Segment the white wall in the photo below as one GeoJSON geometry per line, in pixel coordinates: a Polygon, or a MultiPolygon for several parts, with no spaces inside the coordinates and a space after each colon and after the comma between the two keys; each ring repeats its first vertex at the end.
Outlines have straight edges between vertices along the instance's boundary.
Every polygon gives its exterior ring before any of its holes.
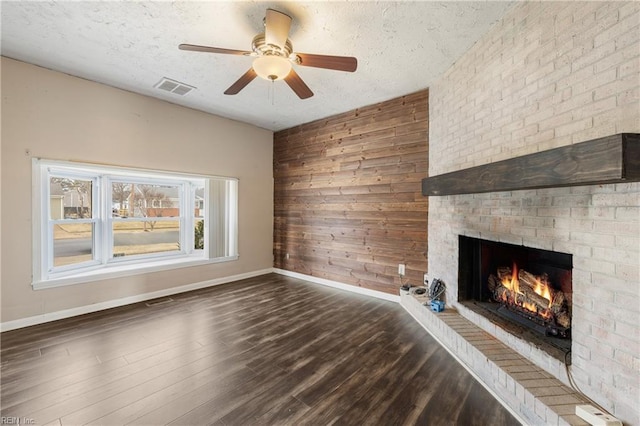
{"type": "MultiPolygon", "coordinates": [[[[624,132],[640,132],[640,2],[523,2],[516,5],[430,89],[430,176],[624,132]]],[[[573,371],[582,390],[629,424],[640,424],[637,402],[640,398],[640,183],[623,184],[438,197],[429,198],[429,276],[443,278],[449,288],[448,301],[456,305],[458,273],[458,234],[564,252],[573,254],[573,371]]]]}
{"type": "Polygon", "coordinates": [[[2,208],[1,321],[6,322],[206,281],[272,268],[273,181],[272,176],[272,132],[262,129],[45,69],[2,57],[1,204],[2,208]],[[31,157],[101,163],[162,170],[239,177],[239,260],[230,262],[146,274],[36,291],[31,289],[31,157]]]}

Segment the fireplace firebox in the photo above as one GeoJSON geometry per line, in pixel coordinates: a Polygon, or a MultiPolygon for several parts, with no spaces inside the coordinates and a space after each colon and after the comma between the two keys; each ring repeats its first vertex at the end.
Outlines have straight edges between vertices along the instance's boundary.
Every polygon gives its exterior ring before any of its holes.
{"type": "Polygon", "coordinates": [[[463,236],[459,236],[459,273],[458,302],[484,316],[497,325],[534,345],[560,360],[569,362],[567,354],[571,351],[572,267],[572,255],[563,253],[463,236]]]}

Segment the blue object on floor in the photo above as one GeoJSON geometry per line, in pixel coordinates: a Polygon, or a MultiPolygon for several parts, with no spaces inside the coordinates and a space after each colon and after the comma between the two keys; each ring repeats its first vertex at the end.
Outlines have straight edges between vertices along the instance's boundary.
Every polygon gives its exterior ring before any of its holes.
{"type": "Polygon", "coordinates": [[[432,301],[431,302],[430,307],[431,305],[431,310],[435,312],[440,312],[444,311],[445,305],[446,304],[442,301],[436,300],[432,301]]]}

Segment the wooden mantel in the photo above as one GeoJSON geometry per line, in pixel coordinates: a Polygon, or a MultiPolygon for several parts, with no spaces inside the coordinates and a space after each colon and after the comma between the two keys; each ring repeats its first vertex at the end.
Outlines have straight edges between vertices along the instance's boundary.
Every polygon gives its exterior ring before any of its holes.
{"type": "Polygon", "coordinates": [[[558,187],[605,184],[640,181],[640,133],[623,133],[518,157],[462,170],[426,178],[422,180],[422,193],[426,196],[437,196],[558,187]]]}

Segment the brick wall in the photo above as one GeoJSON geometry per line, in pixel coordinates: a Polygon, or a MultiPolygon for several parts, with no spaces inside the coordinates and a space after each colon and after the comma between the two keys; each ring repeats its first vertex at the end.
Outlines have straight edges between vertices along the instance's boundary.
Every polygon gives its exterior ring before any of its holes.
{"type": "MultiPolygon", "coordinates": [[[[529,2],[517,4],[430,89],[430,176],[623,132],[640,132],[639,70],[640,58],[640,2],[529,2]]],[[[448,302],[457,305],[458,238],[460,234],[573,254],[573,374],[582,390],[628,424],[640,424],[636,403],[640,397],[640,183],[438,197],[429,198],[429,276],[443,278],[448,286],[448,302]]]]}

